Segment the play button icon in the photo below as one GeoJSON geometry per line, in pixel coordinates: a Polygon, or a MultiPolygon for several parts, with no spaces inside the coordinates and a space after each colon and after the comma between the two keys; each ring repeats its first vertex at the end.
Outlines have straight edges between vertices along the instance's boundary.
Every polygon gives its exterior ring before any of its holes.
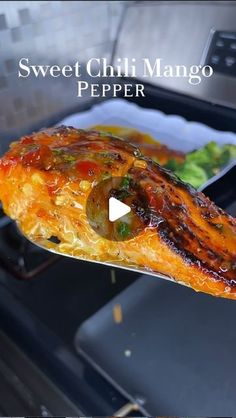
{"type": "Polygon", "coordinates": [[[87,199],[86,206],[86,213],[89,224],[96,233],[106,239],[114,241],[123,241],[132,239],[143,231],[149,223],[149,207],[147,195],[140,185],[127,175],[126,177],[111,177],[100,182],[93,187],[87,199]]]}
{"type": "Polygon", "coordinates": [[[110,197],[109,200],[109,220],[110,222],[114,222],[126,215],[131,211],[131,208],[127,205],[124,203],[113,197],[110,197]]]}

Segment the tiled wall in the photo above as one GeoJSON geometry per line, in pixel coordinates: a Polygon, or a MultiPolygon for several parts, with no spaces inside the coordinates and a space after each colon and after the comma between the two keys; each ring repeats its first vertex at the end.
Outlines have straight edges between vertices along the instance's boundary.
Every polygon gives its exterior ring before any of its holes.
{"type": "Polygon", "coordinates": [[[0,152],[5,147],[7,139],[11,139],[14,135],[18,136],[40,125],[41,121],[48,121],[55,115],[62,114],[82,105],[82,99],[76,98],[76,83],[72,78],[38,79],[33,78],[18,79],[17,75],[19,58],[28,57],[32,64],[56,64],[63,65],[73,63],[77,60],[84,62],[92,56],[110,57],[122,12],[127,2],[116,1],[3,1],[0,4],[0,144],[0,152]]]}

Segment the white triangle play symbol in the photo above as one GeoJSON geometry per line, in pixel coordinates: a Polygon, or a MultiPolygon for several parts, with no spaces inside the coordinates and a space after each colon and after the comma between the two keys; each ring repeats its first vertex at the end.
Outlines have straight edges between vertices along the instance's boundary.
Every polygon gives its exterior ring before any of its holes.
{"type": "Polygon", "coordinates": [[[125,204],[113,197],[112,197],[110,198],[109,199],[109,221],[113,222],[117,220],[127,214],[131,211],[131,208],[127,205],[125,204]]]}

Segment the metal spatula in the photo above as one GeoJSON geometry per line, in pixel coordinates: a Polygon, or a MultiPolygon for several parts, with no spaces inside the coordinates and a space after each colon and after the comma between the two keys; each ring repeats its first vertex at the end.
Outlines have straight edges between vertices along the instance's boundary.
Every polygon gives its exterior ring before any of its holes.
{"type": "Polygon", "coordinates": [[[91,259],[77,256],[75,256],[57,251],[55,247],[51,248],[48,247],[48,242],[47,240],[43,240],[35,242],[31,240],[21,232],[25,238],[29,240],[32,244],[36,245],[44,250],[50,251],[52,253],[57,255],[64,256],[75,259],[77,260],[90,262],[103,265],[112,268],[119,268],[135,272],[139,274],[144,274],[153,276],[170,281],[175,282],[175,279],[164,274],[150,270],[150,269],[132,265],[125,265],[121,263],[115,262],[104,262],[91,259]]]}

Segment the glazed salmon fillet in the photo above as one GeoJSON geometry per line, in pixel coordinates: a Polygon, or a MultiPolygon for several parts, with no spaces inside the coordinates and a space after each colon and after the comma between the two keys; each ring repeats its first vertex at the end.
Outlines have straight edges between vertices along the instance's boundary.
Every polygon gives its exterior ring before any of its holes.
{"type": "Polygon", "coordinates": [[[165,165],[170,159],[179,162],[183,162],[185,159],[185,155],[183,152],[172,149],[161,143],[155,140],[151,135],[144,133],[140,132],[135,129],[126,127],[109,125],[97,125],[91,128],[91,129],[112,134],[121,138],[136,146],[140,149],[144,156],[151,158],[156,161],[161,165],[165,165]]]}
{"type": "MultiPolygon", "coordinates": [[[[108,134],[91,131],[86,131],[62,126],[41,131],[25,137],[11,145],[10,149],[0,160],[0,199],[6,214],[16,221],[23,233],[31,240],[63,254],[101,262],[115,262],[127,266],[133,266],[145,268],[149,271],[162,273],[182,284],[189,286],[196,290],[218,296],[236,299],[236,220],[219,208],[205,196],[180,180],[169,171],[142,155],[136,147],[125,141],[108,134]],[[132,236],[132,224],[128,229],[122,229],[116,233],[127,234],[124,240],[108,240],[92,228],[87,216],[86,204],[94,187],[102,181],[113,177],[125,179],[120,187],[128,200],[136,184],[140,185],[148,201],[148,205],[133,204],[133,209],[143,227],[136,236],[132,236]]],[[[103,209],[100,205],[101,228],[114,228],[107,219],[102,217],[103,209]]]]}

